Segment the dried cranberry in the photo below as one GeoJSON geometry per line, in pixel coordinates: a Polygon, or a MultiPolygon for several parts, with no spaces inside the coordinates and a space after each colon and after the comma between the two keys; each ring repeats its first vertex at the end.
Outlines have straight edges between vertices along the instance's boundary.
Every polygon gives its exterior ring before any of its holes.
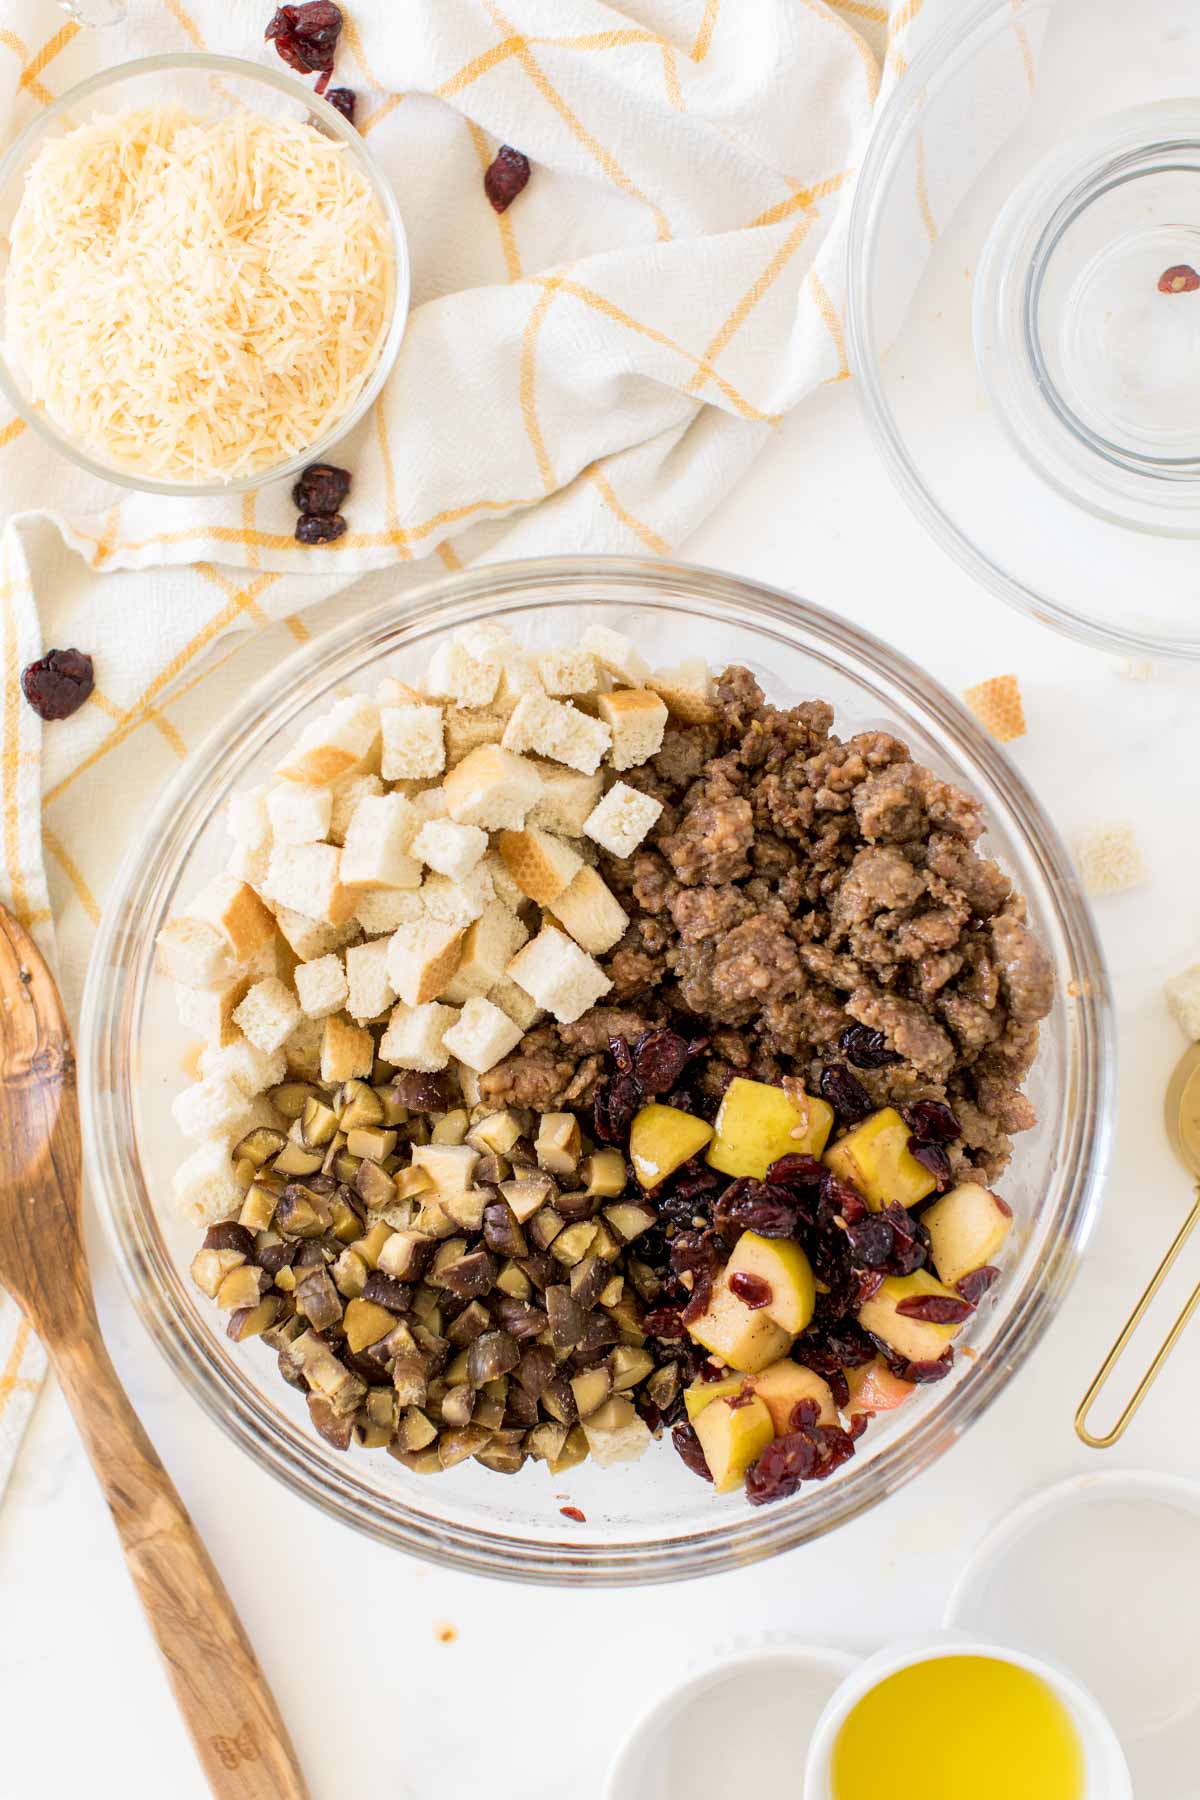
{"type": "Polygon", "coordinates": [[[529,160],[523,153],[507,145],[502,145],[484,175],[484,188],[488,199],[496,213],[503,213],[528,184],[531,172],[529,160]]]}
{"type": "Polygon", "coordinates": [[[280,6],[272,17],[264,34],[265,39],[275,41],[277,52],[287,65],[303,73],[319,71],[321,78],[316,85],[316,92],[323,93],[332,70],[336,47],[343,25],[342,11],[330,0],[305,0],[304,4],[280,6]]]}
{"type": "Polygon", "coordinates": [[[932,1324],[941,1325],[962,1323],[972,1314],[973,1308],[970,1302],[960,1297],[933,1294],[908,1297],[899,1301],[896,1306],[897,1315],[932,1324]]]}
{"type": "Polygon", "coordinates": [[[1157,284],[1158,291],[1165,294],[1173,294],[1185,292],[1193,292],[1200,288],[1200,273],[1190,265],[1180,264],[1169,268],[1161,275],[1157,284]]]}
{"type": "Polygon", "coordinates": [[[962,1277],[956,1285],[958,1293],[973,1307],[977,1307],[979,1302],[992,1286],[999,1276],[999,1270],[992,1266],[982,1266],[962,1277]]]}
{"type": "Polygon", "coordinates": [[[745,1382],[737,1392],[726,1397],[726,1403],[730,1410],[737,1410],[742,1409],[752,1404],[756,1397],[754,1390],[749,1382],[745,1382]]]}
{"type": "Polygon", "coordinates": [[[632,1075],[634,1071],[633,1055],[627,1040],[621,1036],[610,1035],[608,1039],[609,1052],[614,1062],[617,1072],[622,1075],[632,1075]]]}
{"type": "Polygon", "coordinates": [[[633,1119],[641,1105],[643,1096],[640,1085],[632,1075],[619,1074],[598,1085],[594,1098],[593,1109],[594,1136],[603,1144],[618,1145],[627,1142],[633,1119]]]}
{"type": "Polygon", "coordinates": [[[314,463],[304,469],[293,488],[292,497],[294,505],[302,514],[335,514],[339,511],[350,490],[352,477],[348,471],[326,463],[314,463]]]}
{"type": "MultiPolygon", "coordinates": [[[[871,1416],[864,1411],[851,1415],[847,1429],[847,1434],[854,1443],[861,1437],[866,1430],[871,1416]]],[[[849,1396],[847,1387],[847,1402],[838,1402],[843,1406],[848,1403],[849,1396]]]]}
{"type": "Polygon", "coordinates": [[[71,716],[84,704],[95,686],[92,657],[75,649],[59,650],[51,649],[40,659],[26,666],[21,675],[21,685],[26,701],[38,716],[47,722],[63,720],[71,716]]]}
{"type": "Polygon", "coordinates": [[[819,1417],[819,1406],[813,1398],[805,1398],[795,1404],[789,1417],[789,1430],[798,1431],[817,1424],[819,1417]]]}
{"type": "Polygon", "coordinates": [[[301,515],[297,521],[294,534],[297,541],[303,544],[312,545],[331,542],[341,537],[348,529],[346,520],[340,513],[324,514],[306,513],[301,515]]]}
{"type": "Polygon", "coordinates": [[[893,1249],[884,1272],[890,1275],[908,1275],[925,1266],[928,1260],[929,1249],[927,1229],[899,1202],[893,1201],[882,1209],[882,1215],[890,1222],[893,1232],[893,1249]]]}
{"type": "Polygon", "coordinates": [[[871,1100],[865,1088],[843,1064],[835,1063],[826,1066],[822,1071],[818,1085],[821,1096],[831,1105],[843,1124],[854,1125],[869,1115],[873,1109],[871,1100]]]}
{"type": "Polygon", "coordinates": [[[768,1167],[767,1180],[770,1185],[810,1187],[821,1184],[827,1172],[823,1164],[808,1154],[792,1153],[776,1160],[768,1167]]]}
{"type": "Polygon", "coordinates": [[[844,1371],[840,1368],[831,1370],[826,1378],[834,1403],[840,1410],[844,1411],[849,1407],[850,1394],[848,1381],[844,1371]]]}
{"type": "Polygon", "coordinates": [[[813,1478],[819,1465],[819,1450],[809,1431],[801,1430],[777,1438],[766,1448],[749,1470],[746,1481],[746,1495],[751,1504],[759,1505],[787,1497],[796,1492],[804,1480],[813,1478]]]}
{"type": "Polygon", "coordinates": [[[942,1356],[935,1361],[904,1361],[896,1372],[902,1379],[915,1384],[928,1384],[942,1380],[950,1374],[954,1358],[953,1346],[948,1346],[942,1356]]]}
{"type": "Polygon", "coordinates": [[[849,1303],[849,1310],[858,1311],[877,1295],[885,1278],[882,1270],[856,1269],[853,1273],[853,1290],[849,1303]]]}
{"type": "Polygon", "coordinates": [[[744,1177],[728,1187],[717,1202],[714,1211],[714,1225],[725,1236],[734,1238],[747,1229],[766,1237],[791,1237],[797,1228],[797,1213],[785,1191],[744,1177]]]}
{"type": "Polygon", "coordinates": [[[876,1354],[876,1347],[869,1335],[855,1323],[851,1322],[837,1331],[806,1334],[797,1339],[792,1352],[794,1360],[829,1379],[836,1370],[863,1366],[873,1360],[876,1354]]]}
{"type": "Polygon", "coordinates": [[[671,1241],[669,1261],[672,1271],[678,1275],[688,1271],[694,1275],[714,1275],[722,1260],[715,1234],[691,1230],[680,1233],[671,1241]]]}
{"type": "Polygon", "coordinates": [[[902,1116],[913,1134],[921,1140],[945,1144],[958,1139],[962,1133],[961,1124],[949,1106],[941,1102],[930,1100],[921,1100],[901,1108],[902,1116]]]}
{"type": "Polygon", "coordinates": [[[562,1506],[559,1510],[563,1516],[576,1522],[582,1523],[586,1522],[586,1516],[582,1510],[574,1506],[562,1506]]]}
{"type": "Polygon", "coordinates": [[[883,1269],[892,1255],[895,1243],[895,1231],[891,1220],[882,1213],[868,1213],[857,1222],[847,1225],[847,1234],[852,1260],[868,1269],[883,1269]]]}
{"type": "Polygon", "coordinates": [[[690,1423],[679,1423],[672,1429],[672,1441],[677,1452],[687,1468],[696,1475],[711,1482],[713,1478],[694,1428],[690,1423]]]}
{"type": "Polygon", "coordinates": [[[647,1335],[667,1340],[682,1338],[685,1334],[680,1310],[672,1307],[660,1307],[647,1313],[643,1320],[643,1329],[647,1335]]]}
{"type": "Polygon", "coordinates": [[[914,1137],[909,1137],[907,1146],[909,1154],[935,1177],[940,1192],[948,1183],[952,1174],[950,1161],[947,1152],[940,1143],[924,1141],[914,1137]]]}
{"type": "Polygon", "coordinates": [[[737,1270],[729,1278],[729,1290],[751,1310],[760,1310],[770,1304],[774,1296],[772,1286],[764,1278],[743,1270],[737,1270]]]}
{"type": "Polygon", "coordinates": [[[707,1271],[702,1271],[696,1276],[691,1296],[679,1316],[681,1323],[685,1328],[702,1316],[709,1306],[715,1276],[707,1271]]]}
{"type": "Polygon", "coordinates": [[[855,1024],[843,1030],[838,1041],[840,1050],[856,1068],[873,1070],[900,1062],[902,1058],[889,1048],[883,1033],[860,1024],[855,1024]]]}
{"type": "Polygon", "coordinates": [[[675,1086],[694,1050],[678,1033],[666,1027],[643,1033],[632,1048],[633,1071],[646,1094],[655,1096],[665,1093],[675,1086]]]}
{"type": "Polygon", "coordinates": [[[850,1225],[863,1218],[870,1210],[865,1200],[853,1186],[826,1171],[822,1183],[822,1213],[835,1224],[839,1219],[850,1225]]]}
{"type": "Polygon", "coordinates": [[[326,101],[352,125],[354,124],[357,98],[355,91],[345,87],[329,88],[325,94],[326,101]]]}

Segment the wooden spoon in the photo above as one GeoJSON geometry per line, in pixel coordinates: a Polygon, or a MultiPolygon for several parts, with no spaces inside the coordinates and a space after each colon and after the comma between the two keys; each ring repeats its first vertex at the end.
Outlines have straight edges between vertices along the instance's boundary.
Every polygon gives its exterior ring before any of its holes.
{"type": "Polygon", "coordinates": [[[98,1329],[81,1227],[81,1153],[74,1053],[58,990],[29,934],[0,906],[0,1282],[17,1301],[49,1355],[114,1518],[133,1580],[212,1791],[221,1800],[307,1800],[307,1788],[278,1709],[225,1588],[184,1506],[120,1385],[98,1329]]]}

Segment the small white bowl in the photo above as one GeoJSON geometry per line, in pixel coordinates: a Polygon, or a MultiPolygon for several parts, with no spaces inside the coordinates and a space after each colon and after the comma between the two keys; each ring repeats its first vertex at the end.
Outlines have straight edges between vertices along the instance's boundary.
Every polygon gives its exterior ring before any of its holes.
{"type": "Polygon", "coordinates": [[[946,1631],[915,1639],[903,1646],[890,1648],[865,1661],[842,1684],[822,1715],[811,1740],[803,1787],[803,1800],[832,1800],[832,1754],[841,1728],[859,1702],[890,1676],[926,1661],[950,1657],[977,1656],[1005,1662],[1035,1674],[1063,1703],[1078,1734],[1085,1761],[1085,1800],[1133,1800],[1133,1788],[1125,1756],[1112,1726],[1088,1691],[1066,1672],[1019,1651],[946,1631]]]}
{"type": "MultiPolygon", "coordinates": [[[[755,1703],[762,1709],[788,1764],[789,1792],[794,1792],[795,1775],[810,1734],[836,1691],[862,1660],[857,1656],[823,1647],[789,1644],[746,1649],[723,1659],[657,1699],[632,1728],[609,1771],[601,1800],[681,1800],[686,1793],[700,1800],[719,1794],[751,1791],[752,1784],[745,1760],[746,1728],[753,1730],[755,1703]],[[713,1744],[705,1750],[688,1749],[683,1735],[695,1721],[709,1716],[738,1721],[737,1745],[740,1765],[733,1784],[713,1759],[713,1744]],[[786,1732],[779,1731],[779,1714],[770,1704],[777,1693],[786,1702],[786,1732]],[[705,1787],[695,1786],[695,1763],[703,1765],[705,1787]]],[[[768,1782],[763,1791],[784,1791],[768,1782]]]]}

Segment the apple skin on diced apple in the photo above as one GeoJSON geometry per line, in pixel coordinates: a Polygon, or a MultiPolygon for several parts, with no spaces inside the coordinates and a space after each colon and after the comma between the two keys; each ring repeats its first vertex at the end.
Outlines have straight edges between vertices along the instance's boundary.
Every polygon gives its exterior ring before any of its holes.
{"type": "Polygon", "coordinates": [[[838,1414],[829,1385],[813,1371],[786,1357],[751,1375],[738,1374],[710,1382],[697,1382],[685,1390],[684,1398],[688,1419],[694,1422],[708,1404],[748,1388],[764,1401],[771,1415],[776,1435],[786,1435],[792,1428],[792,1415],[796,1405],[805,1400],[814,1400],[819,1408],[818,1424],[833,1426],[840,1424],[838,1414]]]}
{"type": "Polygon", "coordinates": [[[862,1413],[873,1414],[893,1410],[903,1404],[915,1391],[915,1384],[903,1380],[892,1372],[880,1356],[868,1363],[845,1371],[850,1396],[846,1412],[851,1416],[862,1413]]]}
{"type": "Polygon", "coordinates": [[[896,1109],[888,1107],[874,1113],[826,1149],[823,1161],[836,1175],[856,1188],[874,1211],[895,1200],[910,1208],[935,1191],[937,1180],[908,1150],[910,1129],[896,1109]]]}
{"type": "Polygon", "coordinates": [[[687,1326],[692,1338],[732,1368],[743,1373],[753,1373],[781,1357],[790,1348],[791,1338],[764,1309],[752,1309],[732,1293],[723,1275],[715,1285],[705,1311],[687,1326]]]}
{"type": "Polygon", "coordinates": [[[774,1430],[770,1412],[764,1402],[752,1395],[734,1403],[728,1398],[715,1401],[698,1415],[694,1427],[718,1493],[728,1492],[740,1484],[750,1466],[774,1438],[774,1430]]]}
{"type": "Polygon", "coordinates": [[[827,1102],[807,1095],[799,1106],[782,1088],[738,1076],[729,1083],[719,1109],[707,1158],[710,1167],[731,1176],[764,1179],[771,1164],[789,1154],[807,1154],[819,1158],[832,1128],[834,1112],[827,1102]]]}
{"type": "Polygon", "coordinates": [[[715,1380],[696,1382],[684,1391],[684,1401],[688,1420],[694,1422],[707,1405],[718,1399],[726,1398],[741,1391],[748,1382],[752,1382],[754,1378],[740,1373],[715,1380]]]}
{"type": "Polygon", "coordinates": [[[1013,1227],[1013,1214],[1005,1203],[987,1189],[976,1183],[963,1183],[942,1196],[922,1214],[922,1222],[930,1232],[932,1259],[941,1280],[953,1288],[966,1274],[993,1262],[1013,1227]]]}
{"type": "Polygon", "coordinates": [[[815,1279],[807,1256],[800,1245],[789,1239],[768,1238],[747,1230],[741,1235],[727,1265],[726,1278],[736,1291],[735,1275],[748,1275],[766,1283],[771,1295],[761,1309],[793,1338],[806,1329],[812,1319],[816,1297],[815,1279]]]}
{"type": "Polygon", "coordinates": [[[630,1140],[630,1158],[639,1182],[644,1189],[654,1188],[705,1147],[713,1137],[713,1127],[706,1121],[677,1108],[655,1102],[641,1108],[632,1121],[630,1140]]]}
{"type": "Polygon", "coordinates": [[[903,1300],[935,1295],[955,1300],[959,1298],[952,1290],[922,1269],[911,1275],[885,1278],[877,1293],[858,1310],[859,1323],[909,1362],[937,1361],[961,1328],[958,1324],[936,1324],[906,1316],[896,1310],[903,1300]]]}

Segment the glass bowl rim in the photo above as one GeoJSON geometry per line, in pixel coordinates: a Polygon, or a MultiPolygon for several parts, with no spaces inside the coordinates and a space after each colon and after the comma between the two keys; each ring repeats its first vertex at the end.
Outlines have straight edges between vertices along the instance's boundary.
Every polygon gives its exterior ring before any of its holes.
{"type": "Polygon", "coordinates": [[[1019,20],[1021,1],[971,0],[936,28],[914,57],[878,116],[860,167],[848,226],[846,331],[848,359],[871,436],[890,477],[930,536],[959,567],[1016,610],[1074,639],[1119,655],[1149,655],[1184,662],[1200,661],[1200,634],[1186,640],[1097,619],[1033,588],[985,553],[935,498],[907,450],[905,438],[887,398],[881,373],[884,355],[872,319],[873,266],[878,228],[887,211],[886,193],[900,150],[925,102],[926,91],[944,86],[950,64],[967,52],[974,34],[1019,20]]]}
{"type": "Polygon", "coordinates": [[[1047,1329],[1072,1282],[1096,1218],[1112,1139],[1113,1028],[1107,972],[1092,919],[1066,851],[1020,774],[966,710],[924,672],[872,634],[786,591],[714,570],[654,559],[564,556],[486,565],[434,578],[404,595],[402,612],[391,598],[374,602],[264,675],[181,768],[121,861],[92,951],[79,1032],[80,1085],[86,1161],[94,1197],[128,1295],[163,1356],[204,1411],[261,1466],[327,1513],[389,1544],[453,1569],[551,1585],[591,1582],[620,1586],[713,1573],[790,1549],[852,1519],[941,1455],[992,1402],[1047,1329]],[[1073,1036],[1080,1101],[1062,1157],[1060,1216],[1045,1264],[1013,1297],[989,1351],[936,1409],[873,1460],[861,1481],[839,1480],[820,1490],[821,1507],[800,1517],[792,1501],[676,1537],[585,1544],[565,1537],[516,1542],[512,1535],[425,1518],[399,1501],[365,1495],[352,1478],[300,1454],[243,1379],[235,1387],[176,1311],[154,1269],[140,1221],[155,1214],[137,1159],[131,1085],[125,1074],[137,1041],[128,1034],[154,960],[138,920],[153,915],[158,891],[175,878],[201,819],[211,816],[214,786],[228,786],[269,740],[386,632],[391,650],[478,617],[502,618],[509,611],[570,606],[598,582],[630,591],[607,602],[654,605],[681,614],[754,625],[831,655],[852,680],[858,668],[887,683],[921,720],[945,732],[997,794],[1041,875],[1082,979],[1073,1036]]]}
{"type": "Polygon", "coordinates": [[[264,86],[303,103],[316,114],[324,128],[346,145],[366,177],[382,209],[387,225],[393,260],[393,291],[390,322],[373,371],[353,406],[314,443],[278,465],[227,481],[194,483],[164,482],[109,466],[89,454],[46,418],[40,407],[30,405],[10,371],[8,353],[0,323],[0,392],[29,428],[56,451],[89,474],[128,490],[187,499],[240,495],[298,474],[309,463],[320,460],[360,422],[378,397],[395,364],[407,324],[411,301],[411,261],[406,231],[391,182],[363,137],[338,111],[291,72],[214,52],[165,52],[133,59],[97,71],[72,87],[23,127],[0,161],[0,193],[7,189],[64,113],[125,80],[161,71],[209,71],[264,86]]]}

